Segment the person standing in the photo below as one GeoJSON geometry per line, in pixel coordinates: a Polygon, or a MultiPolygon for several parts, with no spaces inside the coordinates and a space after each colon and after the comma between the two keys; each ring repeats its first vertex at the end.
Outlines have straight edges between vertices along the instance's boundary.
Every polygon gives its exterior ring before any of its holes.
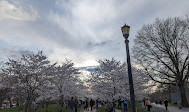
{"type": "Polygon", "coordinates": [[[66,100],[65,103],[66,110],[68,108],[69,104],[69,100],[66,100]]]}
{"type": "Polygon", "coordinates": [[[165,98],[164,102],[166,110],[167,110],[168,104],[168,100],[166,99],[165,98]]]}
{"type": "Polygon", "coordinates": [[[77,112],[78,101],[76,97],[75,100],[74,104],[75,112],[77,112]]]}
{"type": "Polygon", "coordinates": [[[160,100],[160,105],[162,105],[162,100],[160,100]]]}
{"type": "Polygon", "coordinates": [[[145,101],[145,97],[142,101],[142,108],[146,108],[145,101]]]}
{"type": "Polygon", "coordinates": [[[128,103],[126,98],[124,98],[123,102],[124,108],[124,112],[127,112],[127,103],[128,103]]]}
{"type": "Polygon", "coordinates": [[[84,109],[85,111],[85,109],[88,110],[88,100],[86,98],[84,109]]]}
{"type": "Polygon", "coordinates": [[[73,96],[69,102],[69,104],[70,112],[74,112],[75,108],[73,107],[75,107],[75,103],[73,98],[73,96]]]}
{"type": "Polygon", "coordinates": [[[98,104],[99,102],[97,98],[96,103],[96,109],[98,109],[98,104]]]}
{"type": "Polygon", "coordinates": [[[119,96],[118,103],[118,109],[121,109],[121,98],[119,96]]]}
{"type": "Polygon", "coordinates": [[[148,109],[148,112],[150,112],[151,106],[152,108],[151,103],[149,99],[147,99],[146,98],[145,103],[148,109]]]}
{"type": "Polygon", "coordinates": [[[115,108],[116,104],[114,99],[112,100],[113,112],[115,112],[115,108]]]}
{"type": "Polygon", "coordinates": [[[94,105],[94,102],[91,98],[90,102],[91,112],[94,105]]]}

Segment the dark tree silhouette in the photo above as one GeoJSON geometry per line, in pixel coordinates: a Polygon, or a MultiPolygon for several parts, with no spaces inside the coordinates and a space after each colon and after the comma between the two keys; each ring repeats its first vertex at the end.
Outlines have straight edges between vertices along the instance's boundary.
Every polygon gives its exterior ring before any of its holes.
{"type": "Polygon", "coordinates": [[[134,55],[136,63],[140,64],[153,81],[158,82],[163,84],[167,84],[178,85],[180,91],[181,99],[181,103],[184,107],[188,105],[186,96],[185,91],[185,86],[188,81],[189,73],[189,21],[185,18],[176,17],[174,18],[160,19],[156,19],[154,23],[146,25],[143,26],[138,32],[136,36],[135,43],[134,48],[133,46],[134,55]]]}

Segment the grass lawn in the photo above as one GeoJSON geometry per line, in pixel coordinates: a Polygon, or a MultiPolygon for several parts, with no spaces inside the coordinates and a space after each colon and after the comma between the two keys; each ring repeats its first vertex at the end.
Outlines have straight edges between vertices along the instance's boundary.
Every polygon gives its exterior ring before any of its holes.
{"type": "MultiPolygon", "coordinates": [[[[178,107],[178,105],[176,104],[169,103],[168,106],[169,108],[169,106],[178,107]]],[[[185,108],[189,108],[189,107],[182,107],[185,108]]],[[[162,105],[164,105],[163,103],[162,105]]]]}
{"type": "Polygon", "coordinates": [[[24,112],[24,110],[20,110],[19,108],[12,108],[8,109],[4,109],[0,110],[0,112],[24,112]]]}
{"type": "Polygon", "coordinates": [[[112,106],[110,105],[104,105],[106,106],[98,107],[97,112],[105,112],[106,109],[112,106]]]}
{"type": "MultiPolygon", "coordinates": [[[[51,104],[53,105],[49,105],[48,108],[48,112],[59,112],[59,106],[56,104],[51,104]]],[[[24,110],[23,109],[15,108],[12,108],[8,109],[4,109],[0,110],[0,112],[24,112],[24,110]]],[[[39,112],[46,112],[46,109],[45,108],[41,108],[40,107],[39,112]]],[[[65,108],[64,106],[63,108],[63,112],[70,112],[70,110],[65,108]]],[[[79,111],[77,112],[81,111],[82,112],[81,109],[83,108],[77,110],[79,111]]]]}

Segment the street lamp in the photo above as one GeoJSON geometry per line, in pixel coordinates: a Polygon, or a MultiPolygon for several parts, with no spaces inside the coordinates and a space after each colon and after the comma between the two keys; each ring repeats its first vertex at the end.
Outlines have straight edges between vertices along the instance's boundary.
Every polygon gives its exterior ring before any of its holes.
{"type": "Polygon", "coordinates": [[[121,29],[124,37],[125,39],[126,48],[127,60],[128,70],[129,84],[130,90],[130,94],[131,108],[132,112],[136,112],[135,103],[135,98],[134,91],[133,82],[132,75],[131,66],[130,59],[129,46],[129,42],[128,38],[129,36],[130,26],[129,26],[125,24],[121,29]]]}

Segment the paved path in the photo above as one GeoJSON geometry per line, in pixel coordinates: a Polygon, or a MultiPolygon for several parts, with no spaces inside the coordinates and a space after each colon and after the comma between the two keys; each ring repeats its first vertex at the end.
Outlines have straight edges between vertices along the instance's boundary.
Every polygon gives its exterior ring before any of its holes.
{"type": "Polygon", "coordinates": [[[159,107],[152,103],[152,106],[151,111],[154,112],[165,112],[167,111],[163,108],[159,107]]]}
{"type": "MultiPolygon", "coordinates": [[[[151,108],[151,112],[167,112],[165,110],[159,107],[158,107],[151,105],[154,107],[151,108]]],[[[115,109],[117,110],[114,112],[123,112],[123,111],[115,109]]],[[[147,108],[146,111],[144,112],[147,112],[147,108]]]]}
{"type": "Polygon", "coordinates": [[[120,110],[116,109],[115,112],[123,112],[120,110]]]}
{"type": "MultiPolygon", "coordinates": [[[[172,107],[168,107],[168,111],[166,112],[189,112],[189,108],[178,109],[178,107],[176,107],[170,106],[172,107]]],[[[153,103],[151,104],[155,107],[158,107],[165,110],[165,106],[163,105],[157,104],[157,105],[153,103]]]]}
{"type": "Polygon", "coordinates": [[[94,110],[92,111],[91,110],[89,107],[86,111],[85,109],[84,112],[92,112],[96,112],[96,109],[92,109],[94,110]]]}

